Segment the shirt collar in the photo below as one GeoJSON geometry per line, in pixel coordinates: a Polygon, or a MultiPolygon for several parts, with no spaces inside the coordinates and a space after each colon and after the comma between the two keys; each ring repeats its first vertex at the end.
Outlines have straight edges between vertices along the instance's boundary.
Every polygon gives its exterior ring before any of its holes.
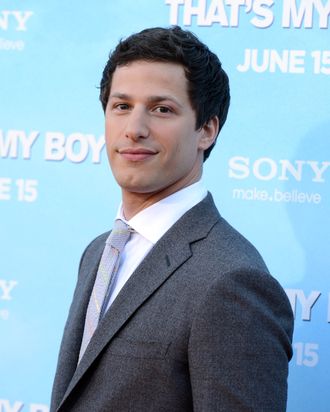
{"type": "Polygon", "coordinates": [[[200,180],[197,182],[178,191],[146,208],[141,211],[128,221],[123,217],[122,203],[120,204],[116,218],[121,219],[127,223],[138,233],[154,244],[164,235],[167,231],[181,216],[206,197],[207,191],[200,180]]]}

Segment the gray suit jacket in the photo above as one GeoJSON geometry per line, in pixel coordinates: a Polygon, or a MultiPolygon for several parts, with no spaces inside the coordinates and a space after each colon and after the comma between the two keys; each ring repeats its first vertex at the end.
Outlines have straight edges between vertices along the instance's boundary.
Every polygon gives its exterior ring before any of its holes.
{"type": "Polygon", "coordinates": [[[286,295],[276,280],[270,276],[262,259],[253,246],[227,223],[219,214],[210,195],[189,211],[160,239],[127,282],[100,323],[78,367],[77,362],[83,332],[84,318],[107,233],[96,238],[86,249],[81,260],[78,281],[64,332],[52,395],[51,412],[125,412],[129,411],[154,412],[271,411],[286,411],[288,361],[291,357],[292,312],[286,295]]]}

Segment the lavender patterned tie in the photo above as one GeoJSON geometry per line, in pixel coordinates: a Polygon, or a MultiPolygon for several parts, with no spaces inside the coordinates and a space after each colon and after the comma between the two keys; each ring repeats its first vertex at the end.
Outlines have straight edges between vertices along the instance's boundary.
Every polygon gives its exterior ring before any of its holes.
{"type": "Polygon", "coordinates": [[[106,241],[105,247],[102,255],[94,285],[90,298],[86,314],[83,337],[79,357],[79,363],[95,331],[100,320],[104,314],[110,297],[114,278],[118,268],[120,254],[129,238],[132,231],[130,227],[121,220],[117,219],[114,224],[114,227],[106,241]]]}

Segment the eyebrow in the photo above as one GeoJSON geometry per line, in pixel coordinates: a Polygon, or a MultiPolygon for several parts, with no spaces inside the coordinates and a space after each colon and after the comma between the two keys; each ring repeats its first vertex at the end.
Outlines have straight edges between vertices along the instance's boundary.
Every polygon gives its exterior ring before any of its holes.
{"type": "MultiPolygon", "coordinates": [[[[183,105],[174,97],[170,95],[156,95],[152,96],[148,96],[147,101],[151,103],[155,103],[164,101],[169,100],[173,102],[179,106],[179,107],[183,107],[183,105]]],[[[118,98],[124,100],[130,100],[133,98],[129,95],[124,93],[116,92],[109,96],[109,99],[114,98],[118,98]]]]}

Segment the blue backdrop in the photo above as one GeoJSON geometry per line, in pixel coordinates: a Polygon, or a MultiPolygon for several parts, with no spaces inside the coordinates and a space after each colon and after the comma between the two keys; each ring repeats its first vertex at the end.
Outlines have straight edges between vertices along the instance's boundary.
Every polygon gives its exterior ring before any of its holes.
{"type": "Polygon", "coordinates": [[[285,288],[295,313],[294,356],[290,366],[288,412],[329,411],[330,319],[329,255],[330,169],[330,61],[329,25],[330,1],[322,0],[126,0],[72,1],[2,0],[0,4],[0,243],[0,412],[48,412],[51,387],[61,335],[75,284],[79,259],[86,244],[95,236],[111,227],[120,196],[109,169],[104,148],[103,115],[98,99],[98,84],[108,54],[120,38],[149,26],[178,24],[193,31],[218,54],[231,80],[232,103],[228,119],[210,159],[205,164],[204,182],[212,193],[222,214],[258,247],[273,274],[285,288]]]}

